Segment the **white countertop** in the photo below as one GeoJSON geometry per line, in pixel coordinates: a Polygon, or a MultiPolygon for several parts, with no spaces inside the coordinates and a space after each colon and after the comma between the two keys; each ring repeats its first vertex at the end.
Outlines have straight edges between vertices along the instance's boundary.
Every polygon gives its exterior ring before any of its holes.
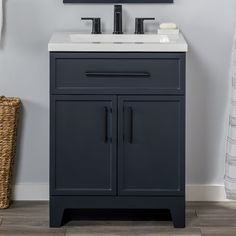
{"type": "Polygon", "coordinates": [[[52,36],[49,42],[48,47],[48,51],[65,51],[74,52],[114,52],[188,52],[188,46],[182,34],[179,34],[179,37],[175,37],[171,38],[167,36],[162,36],[155,34],[135,35],[131,34],[117,35],[111,35],[107,34],[97,35],[81,34],[73,32],[55,32],[52,36]]]}

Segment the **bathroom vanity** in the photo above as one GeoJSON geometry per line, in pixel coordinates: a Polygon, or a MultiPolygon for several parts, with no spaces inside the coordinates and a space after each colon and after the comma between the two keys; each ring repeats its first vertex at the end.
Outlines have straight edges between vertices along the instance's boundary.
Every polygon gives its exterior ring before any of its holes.
{"type": "Polygon", "coordinates": [[[50,223],[51,227],[60,227],[63,223],[63,212],[68,209],[170,209],[175,227],[185,227],[185,60],[187,45],[182,35],[177,39],[172,40],[166,36],[148,35],[85,35],[69,33],[55,33],[49,42],[50,60],[50,223]]]}

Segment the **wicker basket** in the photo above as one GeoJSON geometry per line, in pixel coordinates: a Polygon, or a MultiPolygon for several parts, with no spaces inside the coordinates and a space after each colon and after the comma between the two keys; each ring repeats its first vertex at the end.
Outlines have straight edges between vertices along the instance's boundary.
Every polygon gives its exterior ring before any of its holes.
{"type": "Polygon", "coordinates": [[[11,198],[11,180],[13,161],[15,155],[16,149],[16,136],[17,124],[19,113],[20,103],[20,99],[16,98],[10,98],[1,96],[0,99],[0,208],[4,209],[9,207],[11,198]]]}

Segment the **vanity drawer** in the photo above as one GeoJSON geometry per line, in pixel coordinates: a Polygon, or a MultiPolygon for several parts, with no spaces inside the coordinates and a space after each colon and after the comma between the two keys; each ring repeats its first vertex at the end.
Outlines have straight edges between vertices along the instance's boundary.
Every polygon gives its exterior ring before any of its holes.
{"type": "Polygon", "coordinates": [[[51,94],[85,94],[89,92],[98,93],[148,93],[173,94],[179,94],[184,93],[185,87],[185,53],[51,53],[51,94]]]}

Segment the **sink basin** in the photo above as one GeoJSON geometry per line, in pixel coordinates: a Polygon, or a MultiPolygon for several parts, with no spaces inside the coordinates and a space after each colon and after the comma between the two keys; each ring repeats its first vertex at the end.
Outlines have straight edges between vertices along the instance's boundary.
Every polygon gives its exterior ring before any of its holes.
{"type": "Polygon", "coordinates": [[[145,43],[170,43],[170,39],[167,35],[147,34],[140,35],[130,34],[123,34],[119,35],[109,34],[70,34],[70,38],[71,42],[78,43],[105,43],[107,44],[112,43],[110,44],[118,43],[122,44],[145,43]]]}

